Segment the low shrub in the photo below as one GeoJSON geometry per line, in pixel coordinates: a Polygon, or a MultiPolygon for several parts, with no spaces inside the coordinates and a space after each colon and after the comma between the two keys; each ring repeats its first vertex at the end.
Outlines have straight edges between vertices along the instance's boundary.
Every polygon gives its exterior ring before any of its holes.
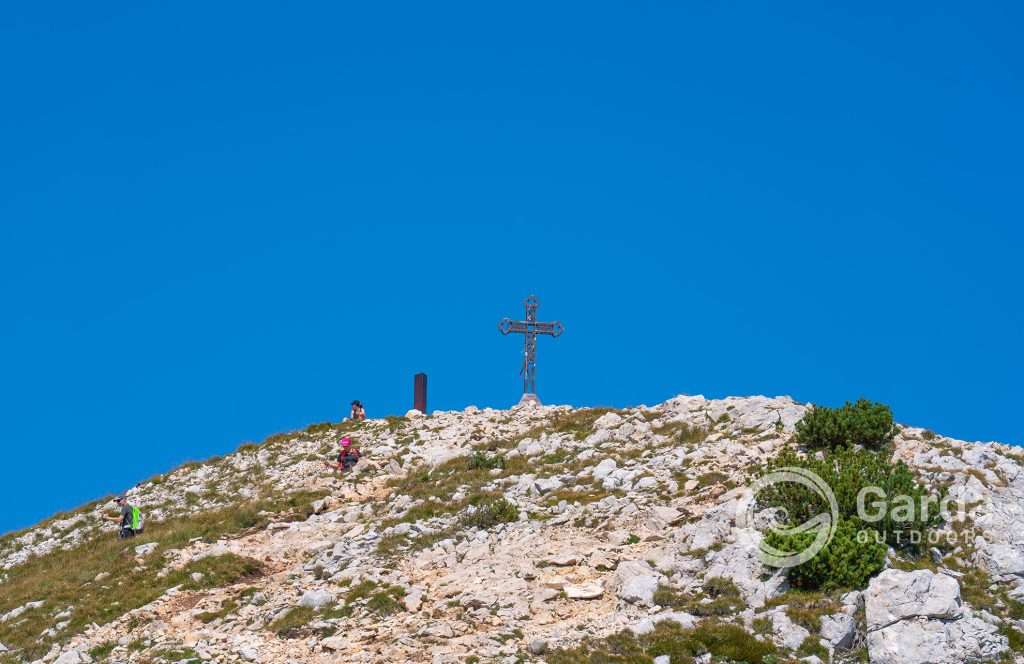
{"type": "Polygon", "coordinates": [[[486,529],[502,523],[515,522],[519,517],[518,507],[503,497],[498,498],[489,498],[484,500],[462,516],[460,520],[460,526],[467,528],[474,527],[482,529],[486,529]]]}
{"type": "Polygon", "coordinates": [[[487,470],[505,467],[505,461],[503,456],[499,454],[490,455],[480,451],[476,451],[470,456],[469,463],[469,468],[474,470],[481,469],[487,470]]]}
{"type": "Polygon", "coordinates": [[[271,623],[267,628],[276,634],[280,637],[285,639],[298,638],[305,636],[306,632],[303,628],[315,618],[315,610],[308,607],[295,607],[290,609],[271,623]]]}
{"type": "Polygon", "coordinates": [[[836,449],[858,445],[875,450],[881,449],[891,443],[896,431],[891,410],[887,405],[860,399],[854,403],[847,402],[844,406],[837,408],[814,406],[796,425],[795,441],[808,449],[836,449]]]}
{"type": "MultiPolygon", "coordinates": [[[[792,450],[785,450],[769,463],[764,472],[770,473],[783,468],[801,468],[815,473],[830,487],[836,498],[840,518],[848,520],[865,529],[873,529],[882,535],[886,543],[895,548],[916,555],[921,553],[920,542],[926,542],[928,533],[943,522],[938,507],[942,495],[935,495],[919,482],[907,465],[901,461],[893,464],[887,456],[864,450],[842,449],[830,453],[821,458],[800,455],[792,450]],[[878,487],[891,502],[878,521],[862,521],[857,504],[858,494],[864,487],[878,487]],[[893,499],[899,496],[906,496],[914,506],[913,510],[897,509],[899,503],[893,499]],[[921,507],[926,504],[929,508],[926,513],[921,507]],[[920,539],[912,535],[918,532],[920,539]]],[[[793,482],[782,482],[767,488],[757,496],[759,508],[782,508],[790,525],[798,525],[830,510],[827,502],[812,490],[793,482]]],[[[865,502],[866,510],[865,517],[872,518],[877,510],[870,506],[879,496],[870,495],[865,502]]]]}
{"type": "Polygon", "coordinates": [[[366,609],[378,615],[389,615],[404,609],[400,601],[407,594],[401,586],[383,585],[371,580],[365,580],[349,590],[345,597],[346,609],[350,610],[356,602],[365,601],[366,609]]]}
{"type": "Polygon", "coordinates": [[[111,641],[94,647],[89,650],[89,655],[95,659],[102,659],[108,656],[113,650],[117,646],[117,642],[111,641]]]}
{"type": "MultiPolygon", "coordinates": [[[[861,530],[855,523],[848,520],[840,520],[833,538],[817,555],[800,565],[788,568],[787,577],[792,587],[803,590],[859,589],[865,587],[869,579],[884,568],[887,546],[875,539],[873,530],[868,537],[857,537],[861,530]]],[[[811,531],[794,534],[781,534],[776,531],[769,531],[765,537],[765,543],[783,552],[797,553],[807,549],[815,539],[816,533],[811,531]]]]}
{"type": "Polygon", "coordinates": [[[684,611],[701,617],[731,615],[743,609],[745,605],[738,588],[730,579],[719,577],[713,577],[704,581],[702,592],[695,594],[681,593],[668,585],[659,585],[654,595],[654,603],[658,605],[684,611]]]}

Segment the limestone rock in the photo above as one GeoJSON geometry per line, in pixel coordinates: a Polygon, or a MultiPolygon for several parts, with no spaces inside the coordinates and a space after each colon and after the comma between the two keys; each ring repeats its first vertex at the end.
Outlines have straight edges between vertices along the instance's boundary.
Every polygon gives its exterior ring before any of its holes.
{"type": "Polygon", "coordinates": [[[617,464],[614,459],[604,459],[594,468],[593,475],[594,479],[599,480],[603,480],[616,470],[617,464]]]}
{"type": "Polygon", "coordinates": [[[849,649],[853,644],[856,633],[856,621],[854,617],[845,613],[839,613],[830,615],[822,616],[821,621],[820,635],[832,648],[849,649]]]}
{"type": "Polygon", "coordinates": [[[637,560],[621,561],[612,575],[612,589],[619,598],[627,602],[647,606],[653,606],[653,598],[662,577],[645,561],[637,560]]]}
{"type": "Polygon", "coordinates": [[[1000,544],[988,544],[983,551],[983,558],[989,570],[996,575],[1017,575],[1024,576],[1024,545],[1000,544]]]}
{"type": "Polygon", "coordinates": [[[959,664],[991,660],[1006,650],[1008,645],[1005,637],[999,634],[996,627],[980,619],[972,617],[951,621],[933,620],[925,618],[913,618],[901,621],[883,629],[869,632],[866,638],[871,664],[959,664]]]}
{"type": "Polygon", "coordinates": [[[75,649],[71,649],[66,651],[54,660],[54,664],[89,664],[92,662],[92,658],[86,653],[75,649]]]}
{"type": "Polygon", "coordinates": [[[911,572],[889,569],[873,579],[864,595],[868,631],[867,644],[872,664],[956,664],[992,659],[1008,647],[1006,637],[999,634],[996,626],[975,615],[961,604],[959,583],[951,577],[922,570],[911,572]]]}
{"type": "Polygon", "coordinates": [[[773,632],[776,642],[783,647],[794,650],[800,647],[804,640],[810,636],[810,632],[805,628],[792,622],[784,610],[775,610],[770,615],[773,632]]]}
{"type": "Polygon", "coordinates": [[[334,594],[326,590],[309,590],[303,594],[299,602],[299,606],[306,608],[319,609],[334,604],[337,599],[334,594]]]}
{"type": "Polygon", "coordinates": [[[604,590],[601,584],[597,583],[578,584],[580,585],[568,584],[562,587],[567,598],[577,600],[588,600],[600,598],[603,594],[604,590]]]}
{"type": "Polygon", "coordinates": [[[134,550],[137,557],[144,557],[150,554],[158,547],[158,543],[154,542],[141,545],[135,547],[134,550]]]}
{"type": "Polygon", "coordinates": [[[867,628],[869,632],[883,628],[898,621],[914,617],[942,619],[956,619],[962,614],[962,608],[959,585],[955,579],[945,575],[937,575],[927,570],[907,572],[889,568],[872,579],[865,594],[867,628]]]}

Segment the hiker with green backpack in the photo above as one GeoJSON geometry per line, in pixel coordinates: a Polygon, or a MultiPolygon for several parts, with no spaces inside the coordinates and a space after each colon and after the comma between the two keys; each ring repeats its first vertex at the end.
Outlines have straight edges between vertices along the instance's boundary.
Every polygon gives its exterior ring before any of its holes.
{"type": "Polygon", "coordinates": [[[120,509],[120,514],[111,519],[119,521],[120,526],[119,535],[120,538],[130,538],[141,532],[143,528],[141,512],[138,507],[133,506],[128,503],[125,496],[119,496],[114,500],[120,509]]]}

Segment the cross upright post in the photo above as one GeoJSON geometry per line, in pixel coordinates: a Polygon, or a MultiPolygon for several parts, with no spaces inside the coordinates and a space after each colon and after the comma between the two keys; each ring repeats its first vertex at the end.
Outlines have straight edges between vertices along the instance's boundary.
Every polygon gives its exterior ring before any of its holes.
{"type": "Polygon", "coordinates": [[[499,324],[499,331],[504,335],[511,333],[519,333],[524,335],[524,352],[522,369],[520,373],[523,377],[523,394],[521,402],[531,401],[539,403],[536,393],[536,340],[538,335],[560,336],[564,331],[564,327],[561,322],[538,322],[536,313],[539,305],[539,301],[536,295],[529,295],[525,301],[525,321],[515,321],[508,318],[502,319],[499,324]]]}

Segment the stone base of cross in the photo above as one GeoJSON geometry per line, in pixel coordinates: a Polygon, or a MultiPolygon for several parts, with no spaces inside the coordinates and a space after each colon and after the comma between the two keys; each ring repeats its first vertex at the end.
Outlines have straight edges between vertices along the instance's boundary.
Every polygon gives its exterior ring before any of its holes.
{"type": "Polygon", "coordinates": [[[517,405],[520,406],[530,405],[533,406],[542,406],[541,402],[536,394],[532,393],[524,393],[520,399],[517,405]]]}

